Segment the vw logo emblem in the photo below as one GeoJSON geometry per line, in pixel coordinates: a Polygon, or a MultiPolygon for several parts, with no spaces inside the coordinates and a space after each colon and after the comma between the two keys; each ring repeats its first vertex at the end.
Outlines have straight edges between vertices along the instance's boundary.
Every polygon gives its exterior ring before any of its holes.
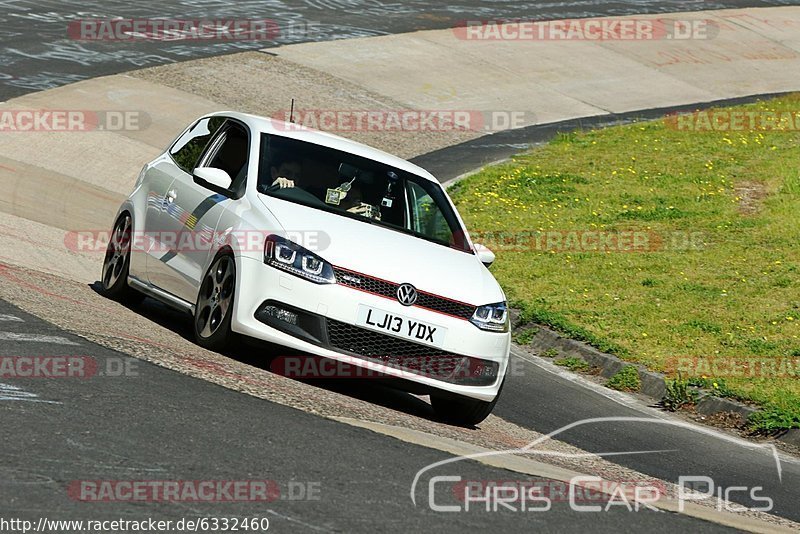
{"type": "Polygon", "coordinates": [[[412,284],[404,283],[398,287],[396,294],[399,302],[405,306],[410,306],[416,303],[418,297],[418,293],[416,289],[412,284]]]}

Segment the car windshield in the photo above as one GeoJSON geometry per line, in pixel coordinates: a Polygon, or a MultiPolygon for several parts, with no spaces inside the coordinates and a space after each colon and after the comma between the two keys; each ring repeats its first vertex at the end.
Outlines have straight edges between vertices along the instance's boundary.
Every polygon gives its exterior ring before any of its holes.
{"type": "Polygon", "coordinates": [[[440,185],[429,180],[390,166],[345,152],[302,141],[262,133],[261,151],[259,164],[258,191],[262,194],[369,223],[383,226],[466,252],[471,252],[464,232],[440,185]]]}

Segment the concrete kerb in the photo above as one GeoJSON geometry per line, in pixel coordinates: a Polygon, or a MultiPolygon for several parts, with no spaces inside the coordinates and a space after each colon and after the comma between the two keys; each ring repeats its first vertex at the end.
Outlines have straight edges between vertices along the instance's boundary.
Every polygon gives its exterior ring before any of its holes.
{"type": "Polygon", "coordinates": [[[782,440],[781,441],[800,448],[800,429],[793,429],[788,431],[778,439],[782,440]]]}

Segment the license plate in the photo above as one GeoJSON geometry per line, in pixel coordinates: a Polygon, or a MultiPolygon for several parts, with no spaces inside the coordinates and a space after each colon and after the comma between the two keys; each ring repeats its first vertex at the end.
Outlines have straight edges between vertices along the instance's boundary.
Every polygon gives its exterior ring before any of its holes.
{"type": "Polygon", "coordinates": [[[446,328],[410,318],[399,314],[382,310],[364,305],[359,305],[357,323],[360,326],[410,340],[439,347],[443,346],[447,332],[446,328]]]}

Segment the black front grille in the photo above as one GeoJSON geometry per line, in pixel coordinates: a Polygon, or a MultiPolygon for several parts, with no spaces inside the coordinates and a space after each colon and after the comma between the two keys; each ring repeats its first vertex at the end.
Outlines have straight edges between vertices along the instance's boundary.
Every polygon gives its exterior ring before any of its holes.
{"type": "Polygon", "coordinates": [[[334,271],[337,283],[350,287],[390,298],[396,298],[396,292],[399,284],[394,283],[367,276],[362,274],[334,267],[334,271]]]}
{"type": "Polygon", "coordinates": [[[475,306],[470,305],[446,299],[429,293],[419,292],[419,296],[416,305],[435,311],[468,320],[472,317],[475,311],[475,306]]]}
{"type": "Polygon", "coordinates": [[[498,366],[496,362],[460,355],[386,335],[331,319],[326,317],[327,334],[330,346],[367,360],[444,381],[463,385],[484,386],[493,384],[497,378],[498,366]]]}
{"type": "MultiPolygon", "coordinates": [[[[400,284],[379,279],[359,273],[340,268],[334,267],[337,283],[343,285],[396,300],[396,291],[400,284]]],[[[472,305],[455,301],[430,293],[418,290],[418,299],[416,305],[430,310],[468,320],[473,316],[476,307],[472,305]]]]}

